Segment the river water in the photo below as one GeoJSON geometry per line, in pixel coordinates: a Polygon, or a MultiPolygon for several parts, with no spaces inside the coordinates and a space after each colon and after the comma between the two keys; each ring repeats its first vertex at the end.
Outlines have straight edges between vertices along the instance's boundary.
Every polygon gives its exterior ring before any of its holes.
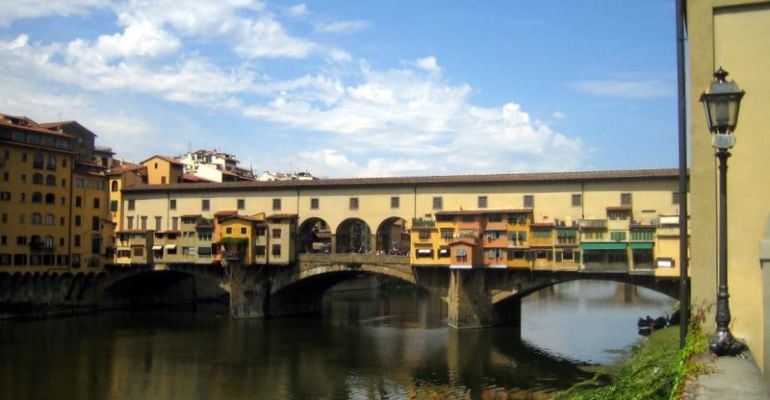
{"type": "Polygon", "coordinates": [[[638,316],[657,316],[670,311],[674,300],[648,290],[609,282],[581,281],[561,284],[523,299],[521,328],[511,326],[458,331],[445,327],[446,308],[441,301],[415,289],[337,291],[326,295],[323,316],[243,320],[230,320],[225,306],[211,305],[196,308],[143,311],[115,311],[75,317],[0,323],[0,399],[112,399],[116,400],[233,399],[543,399],[577,381],[591,377],[586,364],[612,364],[640,339],[635,328],[638,316]]]}

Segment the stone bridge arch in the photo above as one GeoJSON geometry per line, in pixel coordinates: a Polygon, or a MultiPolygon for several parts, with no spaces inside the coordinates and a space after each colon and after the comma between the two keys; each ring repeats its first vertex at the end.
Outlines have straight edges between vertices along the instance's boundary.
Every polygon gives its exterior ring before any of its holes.
{"type": "Polygon", "coordinates": [[[375,249],[378,254],[407,255],[410,250],[410,241],[409,232],[407,228],[407,220],[398,216],[394,216],[385,219],[379,225],[376,232],[376,245],[375,249]]]}
{"type": "Polygon", "coordinates": [[[327,254],[332,252],[332,231],[330,226],[327,221],[319,217],[310,217],[302,222],[298,229],[297,240],[297,246],[298,252],[302,254],[311,253],[316,253],[327,254]]]}
{"type": "Polygon", "coordinates": [[[162,269],[156,269],[149,267],[135,267],[114,271],[99,282],[98,289],[105,302],[122,306],[141,304],[167,304],[215,300],[223,298],[230,293],[230,285],[228,275],[223,268],[213,265],[188,265],[184,264],[176,265],[172,264],[162,269]]]}

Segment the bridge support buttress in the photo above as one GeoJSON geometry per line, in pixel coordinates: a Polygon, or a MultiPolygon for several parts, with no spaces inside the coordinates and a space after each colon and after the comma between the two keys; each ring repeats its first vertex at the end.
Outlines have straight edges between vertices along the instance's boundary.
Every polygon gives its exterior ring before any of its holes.
{"type": "Polygon", "coordinates": [[[230,277],[229,281],[230,285],[230,313],[233,318],[254,318],[265,317],[269,308],[269,284],[261,284],[257,279],[257,274],[260,270],[247,269],[240,263],[231,262],[228,266],[230,277]]]}

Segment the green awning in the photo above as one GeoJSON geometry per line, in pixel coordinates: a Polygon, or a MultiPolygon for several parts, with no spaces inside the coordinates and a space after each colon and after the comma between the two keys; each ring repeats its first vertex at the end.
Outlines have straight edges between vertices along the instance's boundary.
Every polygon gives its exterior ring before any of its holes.
{"type": "Polygon", "coordinates": [[[588,250],[625,250],[627,245],[626,243],[581,243],[581,250],[585,251],[588,250]]]}
{"type": "Polygon", "coordinates": [[[653,248],[653,243],[651,242],[640,242],[638,243],[631,243],[630,245],[631,249],[636,250],[652,250],[653,248]]]}

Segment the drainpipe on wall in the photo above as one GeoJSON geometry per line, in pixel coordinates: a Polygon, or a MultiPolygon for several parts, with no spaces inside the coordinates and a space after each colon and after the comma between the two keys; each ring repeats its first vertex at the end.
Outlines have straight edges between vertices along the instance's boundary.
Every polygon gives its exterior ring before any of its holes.
{"type": "Polygon", "coordinates": [[[686,106],[685,69],[685,51],[686,15],[685,0],[676,0],[677,62],[678,109],[679,153],[679,231],[680,241],[679,245],[680,273],[680,336],[679,340],[680,348],[685,346],[688,324],[689,307],[688,244],[688,226],[687,187],[688,179],[687,156],[686,106]]]}

